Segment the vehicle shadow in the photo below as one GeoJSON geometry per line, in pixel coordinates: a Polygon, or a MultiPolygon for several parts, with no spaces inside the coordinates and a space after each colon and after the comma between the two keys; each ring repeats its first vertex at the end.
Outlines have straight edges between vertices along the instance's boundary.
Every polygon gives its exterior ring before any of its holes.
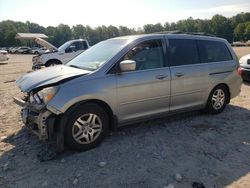
{"type": "Polygon", "coordinates": [[[192,112],[135,124],[121,128],[116,132],[111,132],[100,146],[94,149],[80,153],[67,150],[53,160],[41,163],[36,156],[39,151],[45,146],[24,128],[16,134],[3,139],[2,144],[9,143],[12,147],[0,155],[0,164],[2,167],[0,174],[0,185],[8,187],[112,187],[162,187],[168,184],[172,184],[176,187],[192,187],[192,182],[201,182],[207,187],[250,187],[250,128],[249,124],[250,114],[250,110],[234,105],[228,105],[223,113],[216,115],[207,115],[200,112],[192,112]],[[182,177],[182,181],[175,181],[175,173],[180,173],[182,177]]]}

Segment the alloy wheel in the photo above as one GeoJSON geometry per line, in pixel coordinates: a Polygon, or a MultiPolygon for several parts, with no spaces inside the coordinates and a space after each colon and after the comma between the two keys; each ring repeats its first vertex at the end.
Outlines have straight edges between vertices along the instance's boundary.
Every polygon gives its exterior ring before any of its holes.
{"type": "Polygon", "coordinates": [[[225,99],[225,94],[223,90],[222,89],[218,89],[214,91],[212,98],[212,105],[214,109],[219,110],[224,105],[225,99]]]}
{"type": "Polygon", "coordinates": [[[97,139],[100,134],[102,130],[102,123],[100,117],[97,115],[92,113],[88,113],[83,115],[76,120],[72,127],[72,135],[76,142],[77,142],[81,144],[88,144],[93,142],[97,139]]]}

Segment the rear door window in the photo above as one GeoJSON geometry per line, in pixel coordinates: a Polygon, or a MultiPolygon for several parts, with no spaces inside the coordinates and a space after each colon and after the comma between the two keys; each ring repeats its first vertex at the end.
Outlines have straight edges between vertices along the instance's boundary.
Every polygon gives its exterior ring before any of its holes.
{"type": "Polygon", "coordinates": [[[189,39],[169,39],[168,57],[169,59],[170,66],[174,66],[187,65],[200,63],[197,45],[195,40],[189,39]]]}
{"type": "Polygon", "coordinates": [[[77,51],[82,50],[83,47],[81,42],[79,41],[75,42],[73,44],[71,44],[75,46],[75,50],[77,51]]]}
{"type": "Polygon", "coordinates": [[[198,41],[198,45],[201,61],[203,63],[215,62],[228,61],[233,59],[231,54],[229,50],[226,45],[222,42],[217,41],[199,40],[198,41]]]}

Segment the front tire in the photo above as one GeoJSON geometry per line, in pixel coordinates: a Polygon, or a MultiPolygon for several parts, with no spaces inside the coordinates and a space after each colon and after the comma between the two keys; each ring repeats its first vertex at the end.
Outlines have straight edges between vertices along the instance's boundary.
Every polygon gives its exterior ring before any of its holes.
{"type": "Polygon", "coordinates": [[[65,131],[65,144],[70,148],[74,150],[83,151],[91,149],[99,145],[104,138],[108,130],[108,116],[107,114],[102,108],[95,104],[89,103],[85,103],[81,106],[80,106],[73,110],[66,124],[65,131]]]}
{"type": "Polygon", "coordinates": [[[220,86],[216,86],[211,92],[207,102],[206,108],[206,112],[210,114],[216,114],[221,113],[224,109],[227,103],[228,100],[229,102],[229,93],[227,89],[224,85],[218,85],[220,86]]]}

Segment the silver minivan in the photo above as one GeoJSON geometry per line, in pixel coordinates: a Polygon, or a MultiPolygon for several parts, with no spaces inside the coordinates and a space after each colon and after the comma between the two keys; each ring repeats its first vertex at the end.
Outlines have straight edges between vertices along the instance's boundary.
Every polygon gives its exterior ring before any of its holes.
{"type": "Polygon", "coordinates": [[[229,43],[224,39],[213,37],[182,34],[150,34],[120,37],[103,41],[88,49],[65,65],[59,65],[30,73],[21,77],[16,83],[25,94],[24,99],[14,98],[15,102],[22,107],[21,115],[25,125],[31,129],[43,140],[56,140],[58,152],[64,149],[64,144],[73,149],[82,151],[96,147],[103,139],[108,131],[123,125],[185,111],[202,109],[211,114],[216,114],[222,112],[231,99],[237,96],[240,92],[242,82],[238,60],[229,43]]]}

